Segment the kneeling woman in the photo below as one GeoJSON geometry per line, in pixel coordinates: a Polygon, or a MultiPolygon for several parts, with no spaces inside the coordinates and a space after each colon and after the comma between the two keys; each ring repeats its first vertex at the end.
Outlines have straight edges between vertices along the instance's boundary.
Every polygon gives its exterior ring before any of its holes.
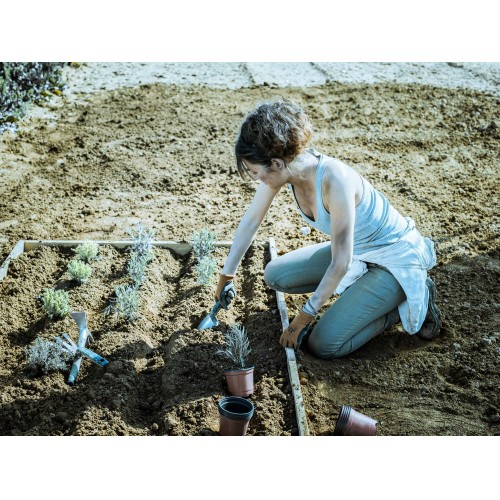
{"type": "Polygon", "coordinates": [[[299,313],[281,335],[280,342],[283,346],[298,348],[306,337],[310,351],[320,358],[331,359],[349,354],[400,320],[408,333],[430,340],[439,334],[441,324],[434,283],[427,276],[427,270],[434,266],[436,258],[432,241],[420,235],[412,219],[402,217],[383,195],[353,169],[341,161],[306,147],[312,136],[311,124],[300,106],[288,99],[260,105],[245,118],[235,148],[238,169],[243,178],[246,173],[254,180],[259,181],[253,200],[238,225],[229,254],[221,272],[215,295],[227,309],[235,293],[233,280],[240,262],[251,243],[275,196],[284,186],[288,186],[304,219],[309,225],[331,237],[331,241],[301,248],[279,257],[266,266],[264,278],[269,287],[287,293],[312,294],[299,313]],[[319,319],[311,332],[310,324],[334,292],[340,295],[319,319]]]}

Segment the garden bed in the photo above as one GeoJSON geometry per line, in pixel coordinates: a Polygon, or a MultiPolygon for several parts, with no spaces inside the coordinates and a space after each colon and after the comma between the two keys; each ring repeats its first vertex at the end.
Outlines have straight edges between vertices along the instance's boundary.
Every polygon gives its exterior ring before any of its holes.
{"type": "MultiPolygon", "coordinates": [[[[310,432],[314,435],[332,434],[340,405],[349,405],[381,422],[377,435],[498,435],[500,431],[500,353],[498,283],[500,278],[498,208],[498,97],[470,90],[441,89],[424,85],[332,83],[324,86],[286,89],[259,86],[236,90],[156,85],[83,94],[74,102],[63,97],[50,108],[51,116],[27,120],[16,135],[4,134],[1,139],[0,261],[4,260],[20,238],[116,240],[123,238],[123,230],[141,220],[156,230],[158,239],[188,241],[194,230],[213,228],[219,240],[231,239],[242,215],[250,202],[256,186],[242,181],[235,171],[233,151],[235,133],[245,114],[260,101],[278,96],[292,98],[301,104],[314,121],[316,149],[345,161],[381,190],[404,216],[412,216],[422,234],[435,240],[439,263],[430,273],[436,283],[443,320],[442,336],[428,343],[395,327],[343,360],[319,361],[305,351],[296,354],[310,432]]],[[[78,421],[85,422],[85,433],[103,433],[103,425],[111,421],[108,433],[213,433],[190,422],[194,410],[179,414],[163,400],[162,376],[169,373],[173,384],[183,385],[177,401],[201,399],[197,387],[206,388],[206,383],[179,379],[168,354],[156,350],[142,361],[154,360],[149,375],[142,369],[133,377],[109,375],[110,383],[102,379],[109,368],[102,369],[85,361],[74,389],[68,387],[63,376],[29,379],[23,368],[23,349],[37,334],[32,329],[43,317],[33,296],[57,280],[70,254],[66,254],[58,266],[37,264],[29,280],[20,269],[0,283],[0,421],[3,434],[50,433],[57,414],[63,421],[53,428],[62,433],[83,433],[78,421]],[[117,393],[130,405],[122,410],[108,408],[117,393]],[[90,391],[102,392],[104,403],[95,402],[90,391]],[[103,413],[112,414],[116,421],[97,418],[103,413]],[[44,379],[57,381],[39,390],[44,379]],[[134,390],[119,385],[125,379],[134,390]],[[147,409],[138,410],[138,399],[147,409]],[[174,424],[167,431],[166,419],[174,424]]],[[[256,367],[257,392],[267,382],[277,389],[268,396],[255,393],[256,411],[248,433],[297,434],[284,353],[278,342],[281,330],[274,293],[265,287],[261,273],[268,256],[257,246],[253,246],[237,278],[238,301],[232,313],[221,312],[222,320],[245,320],[251,340],[256,367]]],[[[146,309],[141,329],[159,345],[174,345],[179,353],[188,354],[191,343],[209,343],[210,361],[219,364],[206,371],[219,377],[209,393],[215,396],[225,394],[224,378],[219,371],[225,360],[212,357],[223,331],[206,332],[218,340],[206,340],[204,334],[190,329],[210,309],[213,291],[199,292],[177,303],[167,286],[153,287],[157,264],[153,263],[143,305],[146,309]],[[168,327],[190,330],[169,344],[168,327]],[[164,297],[158,306],[154,300],[160,289],[164,297]]],[[[327,240],[314,229],[305,237],[299,230],[304,224],[288,191],[281,191],[256,236],[260,245],[274,235],[280,253],[327,240]]],[[[122,342],[125,325],[112,327],[99,311],[88,317],[97,353],[108,332],[122,342]]],[[[292,319],[308,296],[285,296],[289,315],[292,319]]],[[[182,280],[195,287],[191,261],[182,280]]],[[[18,266],[34,265],[39,259],[21,255],[18,266]]],[[[106,283],[100,299],[103,307],[114,285],[106,283]]],[[[215,402],[210,408],[213,426],[217,419],[215,402]]],[[[74,338],[74,321],[63,320],[74,338]]],[[[139,362],[131,355],[130,368],[139,362]]]]}
{"type": "MultiPolygon", "coordinates": [[[[215,435],[219,431],[217,401],[227,393],[223,373],[227,363],[214,352],[222,346],[222,334],[227,325],[238,321],[246,325],[252,350],[248,363],[255,365],[254,415],[248,431],[250,435],[289,435],[298,433],[285,356],[275,337],[281,328],[274,294],[263,285],[263,270],[268,254],[262,246],[252,246],[244,262],[239,284],[240,293],[230,311],[220,311],[221,326],[210,330],[197,331],[196,326],[213,305],[213,287],[205,288],[199,286],[193,273],[195,263],[191,254],[180,255],[165,248],[155,247],[156,258],[149,264],[147,278],[140,290],[141,299],[140,318],[132,323],[102,315],[115,287],[127,281],[126,264],[129,253],[112,245],[100,245],[100,257],[93,265],[93,273],[87,284],[77,286],[64,275],[67,264],[73,256],[73,248],[42,245],[11,260],[7,275],[0,283],[0,302],[3,313],[0,319],[2,360],[0,375],[3,388],[0,415],[0,433],[18,435],[215,435]],[[26,370],[25,349],[38,335],[49,340],[66,332],[76,340],[77,332],[75,323],[69,316],[57,321],[47,319],[36,298],[47,286],[68,290],[71,310],[87,312],[89,327],[95,340],[89,347],[109,360],[109,365],[103,369],[84,360],[75,387],[66,385],[67,373],[53,373],[35,377],[26,370]]],[[[218,247],[215,254],[221,266],[228,248],[218,247]]]]}

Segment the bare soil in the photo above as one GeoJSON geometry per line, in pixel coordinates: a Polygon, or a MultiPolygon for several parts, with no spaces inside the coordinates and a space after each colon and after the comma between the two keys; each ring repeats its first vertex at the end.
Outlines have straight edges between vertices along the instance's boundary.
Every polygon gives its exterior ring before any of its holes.
{"type": "MultiPolygon", "coordinates": [[[[314,148],[348,162],[387,195],[399,212],[414,218],[421,233],[435,240],[439,264],[430,272],[438,287],[438,298],[444,321],[442,336],[429,343],[407,334],[398,325],[346,358],[321,362],[306,352],[298,352],[302,388],[312,435],[332,434],[340,405],[347,404],[380,421],[379,435],[500,435],[500,348],[498,290],[499,275],[498,170],[499,136],[498,97],[467,89],[442,89],[424,85],[332,83],[316,87],[280,89],[262,85],[236,90],[154,84],[89,94],[77,100],[63,99],[49,105],[48,113],[26,120],[18,134],[5,134],[0,141],[0,261],[6,257],[18,239],[125,239],[124,229],[140,221],[156,229],[158,239],[189,240],[193,232],[206,226],[216,231],[219,240],[230,239],[255,189],[236,175],[232,150],[236,132],[244,115],[262,100],[279,95],[295,99],[307,110],[315,127],[314,148]]],[[[0,285],[0,432],[4,434],[167,434],[174,435],[217,434],[217,399],[226,393],[222,372],[224,361],[213,354],[221,342],[225,323],[244,322],[249,332],[256,371],[255,414],[248,433],[264,435],[298,434],[283,350],[278,343],[281,327],[274,294],[262,281],[263,267],[270,257],[264,243],[273,235],[282,253],[326,238],[314,230],[306,238],[298,230],[304,225],[288,192],[283,191],[277,198],[239,272],[236,284],[240,293],[233,310],[221,314],[224,324],[212,331],[199,332],[195,327],[211,306],[213,291],[195,285],[192,257],[181,258],[163,250],[152,264],[142,292],[141,320],[131,325],[104,318],[101,313],[115,285],[123,279],[124,253],[107,246],[88,285],[76,287],[66,282],[62,274],[70,257],[69,251],[45,248],[20,256],[0,285]],[[24,350],[38,334],[48,338],[66,331],[76,337],[73,320],[46,321],[35,298],[45,286],[66,286],[74,310],[87,310],[95,341],[92,348],[111,361],[105,370],[84,361],[76,386],[69,388],[60,372],[35,378],[25,370],[24,350]]],[[[307,296],[286,296],[290,317],[294,315],[307,296]]],[[[218,250],[219,264],[224,261],[224,250],[218,250]]]]}

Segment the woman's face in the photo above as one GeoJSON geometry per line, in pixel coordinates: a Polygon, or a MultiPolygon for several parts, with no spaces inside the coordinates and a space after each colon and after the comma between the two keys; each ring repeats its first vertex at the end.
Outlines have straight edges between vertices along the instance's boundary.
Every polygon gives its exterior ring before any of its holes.
{"type": "Polygon", "coordinates": [[[272,160],[272,164],[268,167],[258,164],[251,163],[247,160],[243,160],[249,174],[254,181],[259,181],[268,186],[274,189],[280,188],[287,182],[286,169],[282,168],[278,160],[272,160]]]}

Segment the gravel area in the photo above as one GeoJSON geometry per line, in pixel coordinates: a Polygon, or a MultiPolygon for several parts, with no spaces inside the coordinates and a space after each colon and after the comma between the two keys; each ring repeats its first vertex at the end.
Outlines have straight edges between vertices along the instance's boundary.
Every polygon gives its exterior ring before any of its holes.
{"type": "Polygon", "coordinates": [[[197,84],[220,88],[234,89],[265,84],[282,87],[296,86],[300,87],[321,85],[328,81],[346,83],[418,83],[447,88],[468,88],[500,95],[500,63],[442,63],[312,63],[308,62],[296,63],[132,63],[121,62],[115,63],[98,63],[85,63],[78,68],[67,67],[66,75],[70,84],[69,93],[84,93],[128,87],[149,83],[182,84],[190,85],[197,84]]]}

